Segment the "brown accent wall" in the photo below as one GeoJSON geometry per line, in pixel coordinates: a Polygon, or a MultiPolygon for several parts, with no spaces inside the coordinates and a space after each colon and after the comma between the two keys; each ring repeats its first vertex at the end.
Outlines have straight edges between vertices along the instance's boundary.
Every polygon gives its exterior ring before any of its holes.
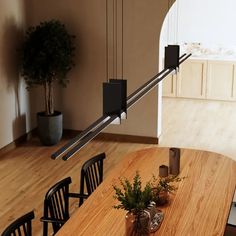
{"type": "MultiPolygon", "coordinates": [[[[64,22],[69,31],[76,35],[76,66],[69,75],[70,83],[66,89],[56,87],[56,108],[64,113],[64,125],[65,129],[81,130],[102,115],[102,84],[106,79],[106,39],[105,8],[106,0],[10,0],[1,0],[0,5],[0,97],[0,108],[1,114],[0,121],[0,147],[3,147],[36,126],[35,113],[43,109],[43,99],[39,88],[29,93],[25,90],[25,84],[19,77],[17,63],[15,55],[17,46],[21,41],[23,32],[26,26],[38,24],[41,20],[58,19],[64,22]]],[[[128,94],[133,91],[158,72],[159,37],[162,23],[168,8],[168,0],[124,0],[124,76],[128,81],[128,94]]],[[[157,91],[154,90],[129,110],[128,120],[122,122],[122,126],[111,126],[104,132],[153,137],[157,137],[157,91]]],[[[112,40],[108,43],[112,45],[112,40]]]]}
{"type": "MultiPolygon", "coordinates": [[[[70,32],[76,35],[77,53],[76,66],[70,74],[70,83],[67,89],[61,89],[58,92],[59,97],[58,104],[58,109],[62,110],[64,114],[64,125],[66,129],[82,130],[102,115],[102,83],[106,81],[106,0],[69,0],[63,1],[51,0],[43,1],[31,0],[31,11],[35,14],[32,14],[31,23],[36,24],[43,20],[54,18],[59,19],[65,23],[70,32]]],[[[162,23],[168,8],[168,0],[124,0],[124,76],[128,81],[128,94],[133,91],[158,72],[159,37],[162,23]]],[[[157,137],[157,90],[153,90],[150,94],[137,103],[134,107],[129,110],[128,116],[128,120],[123,121],[121,126],[110,126],[105,132],[153,137],[157,137]]],[[[110,8],[108,17],[112,18],[112,13],[110,8]]],[[[111,61],[110,62],[110,76],[112,74],[111,61]]],[[[112,0],[108,2],[112,5],[112,0]]],[[[108,43],[112,45],[112,40],[108,43]]]]}

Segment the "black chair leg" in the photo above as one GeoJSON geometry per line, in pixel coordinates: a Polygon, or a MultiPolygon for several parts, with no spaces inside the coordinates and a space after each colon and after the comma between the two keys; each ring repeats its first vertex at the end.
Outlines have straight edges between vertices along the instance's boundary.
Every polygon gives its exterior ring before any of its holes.
{"type": "Polygon", "coordinates": [[[48,236],[48,223],[47,222],[43,222],[43,236],[48,236]]]}
{"type": "Polygon", "coordinates": [[[83,198],[80,198],[79,203],[79,207],[83,204],[84,200],[83,198]]]}

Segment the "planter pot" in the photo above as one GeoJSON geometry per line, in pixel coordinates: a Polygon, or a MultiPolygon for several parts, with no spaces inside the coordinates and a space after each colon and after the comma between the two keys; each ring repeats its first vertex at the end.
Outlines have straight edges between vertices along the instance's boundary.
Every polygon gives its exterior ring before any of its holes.
{"type": "Polygon", "coordinates": [[[151,219],[150,214],[149,212],[144,210],[136,214],[129,212],[126,215],[126,236],[146,236],[150,235],[150,227],[151,219]]]}
{"type": "Polygon", "coordinates": [[[58,143],[60,140],[62,136],[62,113],[58,111],[55,111],[53,115],[49,116],[48,116],[44,114],[46,113],[42,112],[37,113],[37,117],[38,131],[39,138],[42,144],[45,145],[50,146],[58,143]]]}
{"type": "Polygon", "coordinates": [[[167,191],[163,191],[157,192],[159,191],[155,188],[152,189],[152,190],[155,197],[154,197],[155,199],[154,200],[157,206],[163,206],[169,203],[169,193],[167,191]]]}
{"type": "Polygon", "coordinates": [[[163,206],[169,203],[169,193],[166,191],[161,191],[158,196],[157,199],[157,203],[156,201],[157,206],[163,206]]]}

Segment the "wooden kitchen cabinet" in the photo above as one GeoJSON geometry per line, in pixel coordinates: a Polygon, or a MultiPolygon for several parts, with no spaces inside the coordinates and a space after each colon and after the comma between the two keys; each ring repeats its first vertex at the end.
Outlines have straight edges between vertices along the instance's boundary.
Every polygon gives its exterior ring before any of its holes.
{"type": "Polygon", "coordinates": [[[176,74],[172,74],[168,76],[164,79],[162,85],[163,83],[162,90],[163,96],[170,97],[176,97],[176,82],[177,84],[176,77],[177,77],[176,74]]]}
{"type": "Polygon", "coordinates": [[[190,98],[216,100],[232,101],[236,101],[236,62],[233,61],[219,60],[189,59],[180,66],[180,70],[177,75],[172,75],[167,78],[163,81],[163,96],[172,97],[190,98]]]}
{"type": "Polygon", "coordinates": [[[180,70],[178,75],[177,78],[177,97],[192,98],[206,98],[206,83],[207,61],[197,60],[187,60],[185,63],[180,66],[180,70]]]}
{"type": "Polygon", "coordinates": [[[207,99],[222,100],[236,100],[236,86],[235,82],[236,76],[235,67],[235,63],[226,61],[227,62],[217,61],[208,61],[207,82],[207,99]]]}

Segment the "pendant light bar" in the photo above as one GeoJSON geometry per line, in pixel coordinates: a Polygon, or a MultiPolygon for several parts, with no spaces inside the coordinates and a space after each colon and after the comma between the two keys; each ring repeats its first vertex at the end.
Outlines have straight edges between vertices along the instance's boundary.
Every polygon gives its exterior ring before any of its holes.
{"type": "Polygon", "coordinates": [[[105,115],[101,117],[92,124],[78,135],[72,139],[66,144],[57,151],[51,155],[52,160],[53,159],[56,159],[61,155],[67,151],[67,150],[73,146],[74,146],[80,141],[84,138],[90,133],[97,129],[98,128],[110,118],[110,116],[107,116],[105,115]]]}
{"type": "Polygon", "coordinates": [[[104,129],[110,124],[117,118],[117,115],[111,115],[113,116],[108,116],[105,122],[101,122],[99,126],[93,131],[92,131],[86,136],[81,140],[79,144],[75,146],[65,154],[62,158],[65,161],[69,159],[84,146],[94,138],[104,129]]]}
{"type": "MultiPolygon", "coordinates": [[[[60,148],[59,150],[52,154],[51,158],[53,159],[57,159],[59,157],[63,154],[64,154],[62,158],[62,159],[66,161],[67,160],[71,157],[89,142],[116,119],[120,117],[117,115],[104,115],[101,117],[78,135],[67,143],[67,144],[60,148]]],[[[153,77],[147,82],[130,95],[127,98],[127,109],[128,109],[141,99],[144,96],[149,92],[163,80],[167,76],[172,72],[176,70],[174,69],[165,69],[153,77]]],[[[183,63],[183,62],[191,56],[191,54],[185,55],[187,54],[183,54],[179,59],[180,59],[179,64],[183,63]]],[[[120,112],[123,113],[123,111],[120,112]]]]}
{"type": "Polygon", "coordinates": [[[175,70],[173,69],[168,69],[164,74],[162,73],[159,77],[158,75],[154,81],[153,81],[148,85],[141,91],[136,95],[135,94],[135,98],[130,100],[127,104],[127,109],[128,109],[132,106],[137,102],[144,96],[159,84],[159,82],[160,82],[165,78],[172,72],[175,70]]]}
{"type": "Polygon", "coordinates": [[[183,63],[183,62],[189,58],[192,54],[190,53],[188,54],[184,53],[180,58],[179,64],[183,63]]]}
{"type": "MultiPolygon", "coordinates": [[[[134,99],[134,96],[137,96],[137,94],[147,87],[151,83],[156,80],[158,76],[160,76],[166,72],[168,70],[164,69],[156,75],[151,78],[150,80],[145,83],[135,91],[127,97],[127,102],[128,102],[132,99],[134,99]]],[[[179,58],[180,60],[184,58],[186,55],[186,53],[184,54],[180,57],[179,58]]],[[[186,57],[185,61],[187,59],[186,57]]],[[[182,63],[181,60],[180,63],[182,63]]]]}
{"type": "MultiPolygon", "coordinates": [[[[128,109],[144,96],[149,92],[165,78],[171,73],[175,71],[175,69],[165,69],[153,77],[146,83],[129,96],[127,100],[127,109],[128,109]]],[[[191,54],[183,54],[179,59],[179,64],[183,63],[183,62],[191,56],[191,54]]]]}

